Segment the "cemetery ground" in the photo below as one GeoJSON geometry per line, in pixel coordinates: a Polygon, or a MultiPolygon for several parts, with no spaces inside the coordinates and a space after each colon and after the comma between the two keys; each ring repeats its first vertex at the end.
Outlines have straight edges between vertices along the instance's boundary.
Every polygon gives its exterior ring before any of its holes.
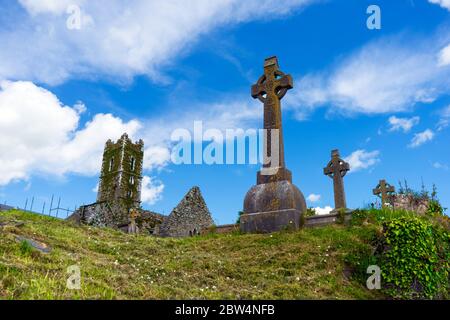
{"type": "Polygon", "coordinates": [[[450,244],[449,221],[447,217],[419,216],[413,213],[384,210],[363,210],[356,212],[350,225],[334,225],[268,234],[210,234],[183,239],[165,238],[126,234],[112,229],[79,226],[54,218],[14,210],[0,213],[0,299],[360,299],[425,298],[449,299],[448,291],[450,244]],[[367,266],[378,263],[392,268],[383,271],[381,290],[367,290],[367,266]],[[65,286],[68,278],[67,267],[77,264],[81,270],[81,290],[70,290],[65,286]],[[390,291],[397,281],[397,287],[410,287],[423,293],[434,292],[428,296],[417,296],[408,289],[401,293],[390,291]],[[40,250],[23,239],[30,239],[47,250],[40,250]],[[402,230],[402,221],[410,221],[411,229],[402,230]],[[401,249],[404,256],[389,256],[401,249]],[[406,235],[397,242],[395,236],[406,235]],[[398,280],[396,272],[403,272],[398,280]],[[425,232],[423,244],[421,230],[425,232]],[[407,269],[399,268],[397,262],[407,269]],[[392,237],[386,235],[390,229],[392,237]]]}

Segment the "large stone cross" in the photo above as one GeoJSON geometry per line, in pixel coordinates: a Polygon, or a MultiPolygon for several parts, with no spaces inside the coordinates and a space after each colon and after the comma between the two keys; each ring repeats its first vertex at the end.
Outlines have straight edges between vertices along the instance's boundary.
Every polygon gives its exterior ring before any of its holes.
{"type": "Polygon", "coordinates": [[[346,209],[346,201],[344,187],[343,178],[350,169],[350,165],[340,158],[339,150],[333,150],[331,154],[332,158],[328,165],[324,169],[324,174],[328,176],[333,179],[334,192],[335,206],[335,210],[342,209],[346,209]]]}
{"type": "Polygon", "coordinates": [[[272,167],[278,167],[277,173],[272,175],[263,175],[258,172],[258,184],[285,180],[292,181],[291,173],[285,169],[284,148],[282,130],[281,107],[280,101],[284,96],[288,90],[293,88],[293,80],[291,76],[283,73],[279,68],[277,57],[266,58],[264,65],[264,74],[259,79],[256,84],[252,86],[251,91],[252,98],[258,98],[264,105],[264,129],[266,129],[265,137],[263,146],[264,150],[264,162],[263,167],[267,168],[272,167]],[[278,142],[275,141],[276,149],[272,150],[273,144],[271,140],[273,128],[278,130],[278,142]],[[272,157],[272,151],[277,152],[278,163],[273,163],[267,159],[272,157]]]}
{"type": "Polygon", "coordinates": [[[377,196],[380,196],[382,201],[382,207],[386,207],[388,203],[388,196],[393,193],[395,192],[395,187],[391,185],[384,180],[380,180],[379,183],[375,189],[373,189],[373,194],[377,196]]]}

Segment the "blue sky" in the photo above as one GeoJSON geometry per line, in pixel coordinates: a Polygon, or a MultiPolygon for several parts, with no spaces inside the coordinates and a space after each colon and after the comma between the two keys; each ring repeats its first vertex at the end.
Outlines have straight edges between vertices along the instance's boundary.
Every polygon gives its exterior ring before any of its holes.
{"type": "Polygon", "coordinates": [[[263,72],[262,63],[267,56],[278,55],[281,70],[294,76],[294,89],[288,92],[282,103],[287,167],[293,172],[293,180],[308,199],[308,206],[324,208],[333,205],[332,182],[321,171],[329,159],[331,149],[338,148],[354,169],[345,178],[348,207],[362,207],[375,200],[370,191],[383,177],[395,185],[406,179],[413,188],[420,189],[422,179],[429,190],[434,182],[443,205],[450,208],[450,151],[448,147],[450,111],[450,2],[446,0],[420,0],[370,1],[357,0],[215,1],[107,1],[61,0],[56,1],[6,0],[0,6],[0,202],[22,207],[27,198],[35,197],[35,210],[40,210],[44,201],[48,203],[52,194],[62,197],[62,206],[69,207],[95,201],[102,149],[107,138],[116,139],[126,130],[134,139],[144,139],[146,148],[143,194],[144,208],[168,214],[192,186],[199,185],[215,220],[219,224],[234,222],[247,190],[255,183],[258,165],[174,165],[170,160],[170,135],[177,127],[192,130],[194,120],[203,121],[205,128],[259,128],[262,124],[262,105],[250,97],[250,87],[263,72]],[[373,3],[381,8],[381,30],[368,30],[366,8],[373,3]],[[66,24],[75,12],[80,14],[80,29],[69,29],[66,24]]]}

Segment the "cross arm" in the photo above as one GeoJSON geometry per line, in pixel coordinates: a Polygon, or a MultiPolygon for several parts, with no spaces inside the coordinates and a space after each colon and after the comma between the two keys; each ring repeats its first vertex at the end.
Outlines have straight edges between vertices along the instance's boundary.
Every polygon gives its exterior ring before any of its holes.
{"type": "Polygon", "coordinates": [[[274,74],[279,77],[281,77],[275,81],[277,81],[276,86],[277,95],[279,99],[282,99],[287,92],[289,90],[293,88],[293,79],[291,75],[286,75],[280,71],[279,71],[274,74]]]}
{"type": "Polygon", "coordinates": [[[325,175],[329,176],[332,175],[334,172],[332,164],[333,165],[332,161],[331,160],[323,170],[324,174],[325,175]]]}
{"type": "Polygon", "coordinates": [[[257,98],[260,99],[264,93],[266,93],[266,89],[264,83],[266,76],[264,75],[260,77],[256,84],[252,85],[251,90],[251,95],[253,98],[257,98]]]}

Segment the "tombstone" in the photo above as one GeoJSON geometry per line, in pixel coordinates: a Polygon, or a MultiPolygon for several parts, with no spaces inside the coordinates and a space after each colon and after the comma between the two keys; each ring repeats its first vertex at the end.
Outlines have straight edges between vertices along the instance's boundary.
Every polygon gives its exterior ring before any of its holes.
{"type": "Polygon", "coordinates": [[[340,158],[339,150],[336,149],[331,151],[331,160],[324,169],[324,174],[328,176],[333,179],[333,180],[335,207],[334,211],[337,211],[341,209],[347,209],[343,178],[350,169],[350,165],[340,158]]]}
{"type": "Polygon", "coordinates": [[[42,253],[47,254],[51,252],[52,250],[52,248],[46,244],[42,242],[32,239],[21,236],[16,236],[16,241],[19,242],[25,242],[29,244],[32,248],[42,253]]]}
{"type": "Polygon", "coordinates": [[[375,189],[373,189],[373,194],[377,196],[381,197],[382,204],[382,208],[386,208],[389,202],[389,196],[393,193],[395,192],[395,187],[386,182],[387,181],[383,179],[382,181],[381,179],[375,189]]]}
{"type": "Polygon", "coordinates": [[[260,100],[264,105],[264,122],[265,136],[263,146],[264,159],[263,168],[257,174],[257,184],[250,189],[245,196],[243,213],[240,219],[240,227],[242,232],[258,232],[265,233],[277,231],[287,228],[299,228],[302,214],[306,211],[306,204],[303,194],[292,182],[292,175],[285,165],[280,102],[289,89],[293,89],[293,81],[291,75],[286,75],[279,70],[277,57],[270,57],[265,60],[264,67],[264,75],[261,76],[256,84],[251,87],[251,96],[260,100]],[[272,140],[272,132],[276,138],[272,140]]]}
{"type": "Polygon", "coordinates": [[[136,220],[140,215],[138,209],[134,208],[132,208],[130,209],[129,218],[128,233],[132,234],[136,234],[139,233],[139,229],[137,225],[136,220]]]}

